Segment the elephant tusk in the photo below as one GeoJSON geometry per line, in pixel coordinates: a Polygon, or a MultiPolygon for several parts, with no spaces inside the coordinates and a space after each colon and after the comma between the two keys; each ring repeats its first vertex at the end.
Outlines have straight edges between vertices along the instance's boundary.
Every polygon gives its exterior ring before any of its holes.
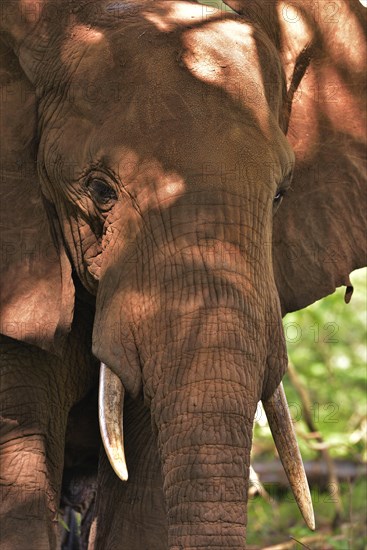
{"type": "Polygon", "coordinates": [[[315,530],[315,522],[312,501],[306,475],[296,437],[285,394],[282,383],[281,382],[273,395],[263,403],[273,438],[286,474],[298,506],[307,525],[311,530],[315,530]]]}
{"type": "Polygon", "coordinates": [[[113,469],[120,479],[127,481],[128,475],[124,449],[123,434],[123,408],[125,391],[123,385],[118,377],[103,363],[101,362],[99,384],[99,423],[103,444],[111,465],[113,469]]]}

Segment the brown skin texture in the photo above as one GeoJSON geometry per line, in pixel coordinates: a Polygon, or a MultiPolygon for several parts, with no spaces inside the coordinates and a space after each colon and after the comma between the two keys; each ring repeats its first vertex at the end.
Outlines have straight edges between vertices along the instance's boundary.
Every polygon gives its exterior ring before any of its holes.
{"type": "MultiPolygon", "coordinates": [[[[17,205],[17,217],[6,216],[5,313],[2,330],[7,335],[44,348],[49,352],[12,341],[12,363],[7,375],[10,387],[31,368],[34,376],[11,401],[12,406],[23,403],[49,378],[59,398],[43,393],[42,413],[34,418],[37,436],[32,461],[42,458],[43,477],[26,468],[44,506],[35,521],[31,503],[22,508],[23,527],[17,530],[19,548],[31,532],[42,548],[55,547],[52,523],[60,490],[63,446],[68,413],[73,405],[86,396],[95,378],[95,364],[90,356],[93,323],[93,353],[118,374],[130,396],[125,405],[126,443],[129,483],[118,482],[103,453],[100,463],[93,541],[94,548],[245,548],[247,484],[253,420],[258,400],[272,394],[287,367],[280,313],[308,304],[346,281],[350,270],[363,265],[360,204],[362,191],[360,148],[362,136],[354,131],[356,112],[351,110],[345,140],[340,138],[338,109],[329,110],[330,119],[307,144],[302,136],[310,136],[303,108],[325,120],[323,107],[294,102],[290,120],[286,90],[308,36],[298,42],[272,9],[267,20],[256,2],[248,2],[244,20],[236,16],[203,17],[202,7],[190,3],[162,2],[108,6],[104,3],[52,4],[53,16],[47,3],[38,3],[31,17],[19,2],[5,3],[4,30],[7,63],[4,76],[5,102],[12,115],[6,122],[5,196],[17,205]],[[324,189],[326,159],[334,161],[335,143],[341,139],[338,161],[344,168],[343,179],[335,184],[334,209],[342,219],[345,208],[344,177],[353,185],[347,209],[355,212],[354,222],[344,221],[357,245],[343,248],[344,259],[330,264],[309,253],[317,242],[327,249],[331,241],[345,242],[339,223],[329,223],[326,232],[318,221],[327,209],[327,199],[305,201],[302,195],[310,164],[323,163],[314,189],[324,189]],[[297,156],[292,189],[299,191],[275,213],[274,196],[290,186],[294,157],[285,135],[288,125],[297,156]],[[24,261],[24,253],[11,253],[18,243],[42,243],[38,262],[24,261]],[[307,251],[301,266],[286,254],[294,240],[307,251]],[[79,324],[77,307],[70,335],[66,336],[72,317],[75,292],[84,319],[79,324]],[[25,148],[26,174],[15,167],[25,148]],[[272,241],[274,245],[276,285],[273,272],[272,241]],[[313,279],[326,281],[315,290],[313,279]],[[18,297],[21,284],[28,290],[18,297]]],[[[358,60],[344,76],[347,98],[360,98],[363,86],[358,60]]],[[[6,470],[11,481],[26,453],[27,435],[22,433],[20,451],[6,470]]],[[[333,50],[334,42],[324,39],[317,46],[328,62],[341,53],[333,50]]],[[[21,500],[22,487],[15,487],[7,502],[13,511],[21,500]]],[[[319,38],[319,30],[307,9],[302,15],[319,38]]],[[[14,531],[12,511],[5,517],[9,534],[14,531]]],[[[324,66],[314,52],[317,65],[318,80],[324,66]]],[[[326,38],[333,34],[327,25],[319,29],[326,38]]],[[[354,18],[353,37],[361,24],[354,18]]],[[[9,537],[4,548],[15,547],[9,537]]]]}
{"type": "Polygon", "coordinates": [[[283,314],[300,309],[329,294],[342,284],[347,287],[346,301],[352,296],[348,273],[367,264],[367,255],[365,238],[366,222],[364,207],[366,188],[366,62],[367,10],[357,1],[320,2],[316,4],[310,0],[289,3],[275,2],[265,4],[257,0],[228,0],[227,4],[239,12],[258,21],[269,34],[279,49],[287,80],[287,88],[291,90],[294,77],[298,74],[300,82],[294,94],[289,94],[292,100],[291,113],[287,135],[296,157],[291,190],[274,220],[273,241],[274,270],[283,314]],[[303,49],[308,50],[302,59],[298,59],[303,49]]]}
{"type": "MultiPolygon", "coordinates": [[[[73,404],[81,399],[98,381],[98,363],[91,355],[91,316],[89,307],[77,301],[72,331],[67,340],[65,351],[60,358],[33,346],[1,335],[1,353],[0,368],[2,397],[0,426],[1,458],[1,547],[8,549],[35,548],[43,550],[57,547],[59,532],[58,514],[64,461],[66,428],[69,412],[73,404]]],[[[69,457],[66,465],[75,465],[77,461],[71,454],[73,445],[66,441],[66,452],[69,457]]],[[[80,462],[87,445],[79,441],[78,458],[80,462]]]]}

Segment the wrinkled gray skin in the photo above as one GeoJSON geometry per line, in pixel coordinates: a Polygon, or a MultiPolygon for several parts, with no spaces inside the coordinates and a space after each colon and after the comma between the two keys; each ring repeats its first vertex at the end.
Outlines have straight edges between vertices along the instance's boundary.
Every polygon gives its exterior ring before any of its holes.
{"type": "MultiPolygon", "coordinates": [[[[333,51],[335,29],[321,22],[314,34],[321,56],[305,75],[305,91],[322,72],[324,63],[332,71],[335,59],[346,63],[335,106],[298,101],[289,120],[290,88],[299,53],[311,38],[304,29],[296,38],[272,8],[266,15],[256,2],[249,2],[248,20],[234,15],[207,16],[200,6],[187,2],[121,3],[49,3],[4,2],[4,67],[2,81],[6,111],[4,122],[4,271],[2,381],[3,414],[2,461],[3,482],[2,549],[57,548],[57,520],[68,412],[97,385],[98,361],[103,361],[119,376],[129,396],[125,405],[125,440],[129,481],[122,484],[114,474],[103,451],[99,463],[97,501],[90,547],[101,549],[245,548],[247,487],[253,422],[257,401],[272,394],[283,376],[287,361],[280,313],[304,306],[349,282],[348,273],[363,264],[361,136],[358,127],[363,86],[361,61],[357,54],[351,66],[343,40],[333,51]],[[330,162],[340,166],[331,194],[324,186],[330,162]],[[341,254],[337,261],[325,262],[325,253],[333,243],[341,254]],[[297,160],[285,135],[290,124],[297,160]],[[282,194],[292,184],[293,190],[276,213],[282,194]],[[319,169],[316,183],[308,177],[313,166],[319,169]],[[274,238],[275,285],[272,254],[273,226],[274,238]]],[[[357,3],[340,2],[340,18],[350,17],[356,52],[363,50],[357,3]]],[[[67,432],[67,465],[75,462],[75,436],[67,432]]],[[[312,36],[316,26],[305,1],[303,17],[312,36]]]]}

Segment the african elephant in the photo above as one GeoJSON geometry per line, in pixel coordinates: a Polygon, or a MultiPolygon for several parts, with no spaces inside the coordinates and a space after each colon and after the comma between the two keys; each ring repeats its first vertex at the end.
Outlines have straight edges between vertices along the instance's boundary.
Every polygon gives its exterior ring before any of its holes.
{"type": "Polygon", "coordinates": [[[365,138],[365,11],[357,0],[331,2],[227,0],[236,13],[221,12],[189,1],[35,0],[3,0],[2,7],[2,275],[2,501],[2,549],[57,548],[57,519],[69,414],[95,390],[102,362],[99,407],[102,438],[114,470],[128,482],[119,480],[102,451],[90,548],[135,550],[245,548],[248,474],[254,414],[259,399],[263,401],[284,465],[307,523],[313,528],[312,506],[280,383],[288,363],[281,321],[282,314],[300,309],[346,284],[346,299],[351,295],[349,272],[367,264],[363,201],[366,184],[363,162],[365,138]],[[125,463],[120,416],[124,408],[125,463]]]}

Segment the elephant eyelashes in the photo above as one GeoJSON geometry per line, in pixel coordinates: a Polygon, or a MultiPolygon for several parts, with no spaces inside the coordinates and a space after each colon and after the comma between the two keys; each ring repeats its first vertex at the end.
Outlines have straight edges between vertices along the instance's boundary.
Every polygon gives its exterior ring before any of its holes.
{"type": "Polygon", "coordinates": [[[111,206],[111,202],[117,200],[117,195],[114,189],[107,183],[103,179],[99,178],[90,178],[86,185],[93,199],[100,207],[105,208],[111,206]]]}

